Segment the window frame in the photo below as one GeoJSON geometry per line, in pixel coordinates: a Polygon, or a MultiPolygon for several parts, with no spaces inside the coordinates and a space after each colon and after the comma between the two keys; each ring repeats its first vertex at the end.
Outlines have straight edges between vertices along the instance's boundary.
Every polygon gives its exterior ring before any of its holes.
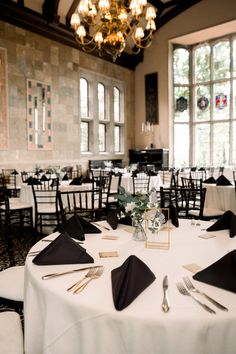
{"type": "Polygon", "coordinates": [[[189,124],[189,157],[188,166],[197,166],[196,155],[197,155],[195,150],[196,128],[199,125],[205,124],[209,125],[210,133],[209,137],[210,141],[210,156],[209,165],[214,166],[212,165],[219,166],[214,162],[213,131],[217,124],[222,123],[229,124],[228,136],[229,148],[227,152],[228,156],[228,165],[236,165],[236,154],[233,150],[233,138],[236,139],[233,134],[233,127],[236,123],[236,102],[235,104],[235,109],[233,105],[233,100],[236,97],[233,84],[236,83],[236,75],[233,76],[235,69],[233,66],[233,59],[236,60],[233,56],[233,44],[236,39],[236,33],[224,36],[205,42],[199,43],[196,45],[189,46],[177,44],[173,44],[172,49],[172,78],[173,76],[172,91],[173,102],[172,111],[172,118],[173,126],[172,124],[173,147],[172,145],[173,153],[173,161],[175,166],[175,125],[189,124]],[[213,79],[213,48],[218,42],[229,41],[230,49],[230,60],[229,77],[213,79]],[[210,79],[207,81],[195,81],[194,72],[194,57],[196,49],[206,44],[210,45],[210,79]],[[174,51],[179,48],[183,48],[189,51],[189,85],[185,84],[183,85],[174,83],[174,51]],[[214,118],[215,99],[214,86],[219,83],[229,83],[230,87],[228,101],[229,113],[228,118],[218,119],[214,118]],[[189,122],[176,122],[175,109],[176,105],[174,92],[176,87],[180,87],[183,86],[189,86],[189,122]],[[197,96],[196,89],[199,86],[206,86],[209,85],[210,91],[210,108],[209,119],[199,120],[196,119],[195,108],[195,100],[197,96]]]}
{"type": "MultiPolygon", "coordinates": [[[[89,111],[88,117],[81,117],[81,112],[80,92],[79,95],[79,108],[80,122],[88,122],[89,126],[89,147],[88,151],[82,151],[80,143],[80,150],[82,155],[86,154],[103,155],[111,154],[118,155],[124,154],[124,145],[125,141],[124,137],[125,131],[125,124],[124,119],[125,115],[124,108],[124,89],[125,85],[123,82],[116,79],[85,70],[81,69],[79,79],[84,78],[88,83],[88,106],[89,104],[88,113],[89,111]],[[120,95],[120,122],[115,122],[114,117],[114,108],[113,110],[114,100],[113,91],[114,87],[118,88],[120,95]],[[99,120],[99,110],[98,87],[99,83],[104,86],[104,117],[99,120]],[[105,150],[100,151],[99,146],[99,124],[105,124],[105,150]],[[114,134],[114,128],[116,124],[120,127],[120,151],[115,151],[114,134]]],[[[81,143],[81,132],[80,134],[80,141],[81,143]]]]}

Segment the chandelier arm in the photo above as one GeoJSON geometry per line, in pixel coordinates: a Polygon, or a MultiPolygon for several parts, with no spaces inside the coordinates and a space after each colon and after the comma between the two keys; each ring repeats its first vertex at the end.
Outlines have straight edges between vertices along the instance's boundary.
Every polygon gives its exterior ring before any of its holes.
{"type": "Polygon", "coordinates": [[[131,49],[132,54],[136,54],[135,55],[139,54],[139,53],[141,50],[141,48],[135,46],[135,47],[131,49]],[[138,50],[134,50],[134,48],[136,49],[138,50]]]}
{"type": "Polygon", "coordinates": [[[81,42],[78,36],[75,36],[75,38],[78,44],[79,43],[81,45],[83,50],[89,53],[93,51],[95,48],[96,50],[97,45],[95,42],[94,45],[92,48],[93,49],[88,50],[88,49],[85,47],[91,45],[94,41],[93,42],[93,37],[90,41],[86,42],[81,42]],[[85,48],[87,49],[85,50],[84,50],[85,48]]]}
{"type": "Polygon", "coordinates": [[[150,32],[147,36],[141,39],[140,43],[139,44],[135,38],[133,32],[131,36],[134,43],[136,47],[140,48],[141,49],[145,49],[150,47],[152,43],[151,38],[152,40],[152,32],[150,32]],[[142,45],[142,42],[146,41],[148,40],[150,41],[146,44],[148,45],[142,45]]]}

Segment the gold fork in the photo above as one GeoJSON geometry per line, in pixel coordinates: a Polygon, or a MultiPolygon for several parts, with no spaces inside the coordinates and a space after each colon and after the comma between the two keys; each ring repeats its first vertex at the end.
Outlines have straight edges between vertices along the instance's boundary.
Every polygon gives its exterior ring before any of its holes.
{"type": "Polygon", "coordinates": [[[66,290],[68,291],[72,291],[76,289],[77,287],[78,286],[85,280],[88,278],[89,278],[94,274],[95,274],[98,268],[91,268],[84,277],[75,283],[70,287],[66,290]]]}
{"type": "Polygon", "coordinates": [[[75,290],[73,292],[74,294],[78,294],[79,293],[88,285],[90,281],[94,279],[98,279],[103,273],[104,269],[104,267],[102,268],[98,268],[96,272],[88,278],[88,280],[81,285],[77,286],[75,290]]]}

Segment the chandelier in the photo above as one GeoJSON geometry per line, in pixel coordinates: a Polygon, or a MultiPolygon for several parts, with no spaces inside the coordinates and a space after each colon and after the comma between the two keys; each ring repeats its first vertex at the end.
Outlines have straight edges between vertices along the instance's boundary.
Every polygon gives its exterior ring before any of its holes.
{"type": "Polygon", "coordinates": [[[147,7],[147,0],[97,0],[80,0],[80,1],[75,13],[71,16],[71,25],[75,32],[75,38],[85,52],[90,52],[97,50],[101,56],[104,52],[111,56],[114,63],[124,50],[126,45],[130,48],[133,54],[138,54],[140,50],[151,46],[152,34],[156,29],[155,22],[156,13],[154,7],[151,6],[147,7]]]}

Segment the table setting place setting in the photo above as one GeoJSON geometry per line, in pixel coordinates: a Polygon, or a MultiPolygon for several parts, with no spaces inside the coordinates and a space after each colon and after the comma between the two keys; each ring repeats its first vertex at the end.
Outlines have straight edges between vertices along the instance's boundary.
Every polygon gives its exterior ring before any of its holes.
{"type": "MultiPolygon", "coordinates": [[[[111,212],[108,216],[106,221],[94,222],[89,222],[76,214],[55,229],[54,233],[44,238],[39,242],[46,245],[43,249],[29,252],[28,257],[32,257],[32,262],[35,266],[66,265],[74,264],[83,266],[77,266],[76,268],[53,272],[41,276],[42,282],[43,281],[73,273],[82,273],[84,274],[66,289],[67,293],[79,294],[89,285],[92,280],[97,280],[103,275],[106,270],[106,263],[90,265],[95,260],[84,247],[86,243],[86,234],[101,234],[102,239],[114,241],[120,237],[118,236],[109,234],[109,231],[114,232],[123,220],[119,220],[117,212],[111,212]]],[[[183,276],[181,280],[176,281],[176,286],[180,295],[191,298],[210,314],[216,314],[216,310],[228,311],[227,306],[211,296],[194,284],[197,280],[199,285],[205,283],[231,292],[236,293],[236,250],[232,250],[205,268],[199,267],[195,264],[190,264],[182,267],[194,273],[191,280],[189,276],[183,276]]],[[[118,266],[112,269],[110,274],[112,294],[114,306],[116,310],[121,311],[131,304],[140,294],[156,280],[156,276],[153,272],[142,259],[135,255],[131,254],[118,266]]],[[[208,233],[204,235],[211,235],[211,232],[229,229],[229,238],[233,238],[236,234],[236,216],[232,211],[228,211],[216,221],[206,229],[200,229],[208,233]]],[[[166,274],[161,281],[163,296],[160,300],[160,305],[164,313],[169,313],[173,309],[168,291],[169,285],[168,274],[166,274]]],[[[100,260],[116,257],[120,258],[117,251],[98,252],[100,260]]],[[[172,213],[173,228],[178,228],[179,224],[176,219],[176,214],[172,213]]],[[[124,218],[124,231],[126,226],[130,227],[130,220],[124,218]]]]}

